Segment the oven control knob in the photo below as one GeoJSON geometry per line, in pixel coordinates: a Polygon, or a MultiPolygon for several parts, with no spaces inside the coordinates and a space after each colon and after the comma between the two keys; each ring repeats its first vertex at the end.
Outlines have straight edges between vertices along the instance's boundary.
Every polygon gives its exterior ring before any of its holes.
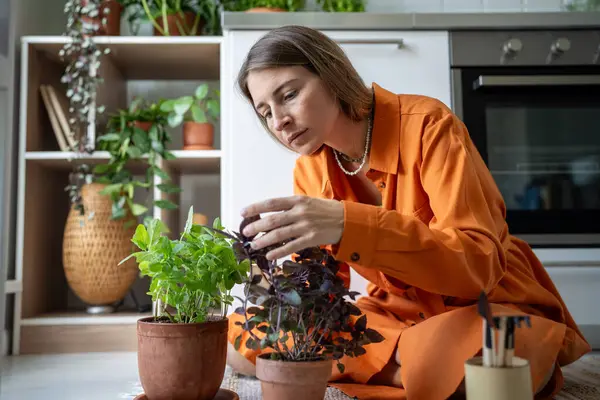
{"type": "Polygon", "coordinates": [[[503,47],[503,51],[505,55],[511,55],[517,53],[521,51],[523,47],[522,41],[520,39],[516,38],[512,38],[510,39],[504,43],[503,47]]]}
{"type": "Polygon", "coordinates": [[[561,54],[569,50],[571,46],[571,43],[569,39],[565,38],[559,38],[552,44],[551,48],[551,52],[556,55],[561,54]]]}

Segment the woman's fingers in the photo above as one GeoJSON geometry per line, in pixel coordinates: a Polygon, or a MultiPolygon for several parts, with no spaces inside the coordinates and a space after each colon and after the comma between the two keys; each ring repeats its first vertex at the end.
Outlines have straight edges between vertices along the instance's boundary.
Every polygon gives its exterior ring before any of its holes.
{"type": "Polygon", "coordinates": [[[292,210],[281,212],[275,213],[267,216],[247,225],[244,229],[242,233],[247,237],[251,237],[256,235],[260,232],[268,232],[283,226],[289,225],[296,221],[298,215],[292,210]]]}
{"type": "Polygon", "coordinates": [[[305,224],[297,223],[287,225],[271,230],[270,230],[263,235],[254,239],[252,243],[252,249],[261,249],[290,239],[297,238],[301,237],[306,229],[305,224]]]}
{"type": "Polygon", "coordinates": [[[249,217],[263,213],[272,212],[283,211],[291,209],[294,205],[303,200],[306,196],[290,196],[288,197],[274,198],[255,203],[248,206],[241,211],[242,217],[249,217]]]}

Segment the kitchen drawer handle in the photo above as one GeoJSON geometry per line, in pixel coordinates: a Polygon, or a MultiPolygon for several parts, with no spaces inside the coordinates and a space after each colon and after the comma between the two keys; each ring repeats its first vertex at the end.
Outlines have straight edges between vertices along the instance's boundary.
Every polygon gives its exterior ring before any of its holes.
{"type": "Polygon", "coordinates": [[[337,42],[341,44],[366,44],[389,45],[396,45],[399,49],[404,47],[404,43],[403,39],[385,40],[387,39],[338,39],[337,42]]]}
{"type": "Polygon", "coordinates": [[[600,84],[600,75],[529,75],[499,76],[489,75],[491,76],[480,75],[473,83],[473,89],[476,90],[482,87],[495,86],[557,86],[580,85],[595,85],[600,84]]]}

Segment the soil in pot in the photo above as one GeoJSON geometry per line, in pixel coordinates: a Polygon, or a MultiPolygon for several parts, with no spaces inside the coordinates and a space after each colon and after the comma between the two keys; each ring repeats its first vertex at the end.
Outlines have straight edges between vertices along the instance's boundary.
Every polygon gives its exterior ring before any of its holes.
{"type": "MultiPolygon", "coordinates": [[[[167,18],[168,34],[163,35],[158,29],[154,28],[154,36],[189,36],[194,25],[196,14],[192,12],[186,12],[183,16],[179,14],[168,15],[167,18]]],[[[193,35],[195,36],[200,35],[203,29],[205,22],[201,17],[196,31],[193,35]]],[[[156,18],[156,22],[163,31],[165,31],[163,18],[160,16],[156,18]]]]}
{"type": "MultiPolygon", "coordinates": [[[[120,30],[122,7],[116,0],[106,0],[101,3],[100,17],[95,18],[83,17],[82,19],[84,23],[93,24],[98,26],[98,29],[95,35],[98,36],[120,36],[120,30]],[[106,24],[102,24],[103,17],[106,18],[106,24]]],[[[82,0],[81,4],[86,6],[87,0],[82,0]]]]}
{"type": "Polygon", "coordinates": [[[324,399],[329,379],[331,377],[333,361],[329,360],[309,361],[295,362],[271,360],[269,354],[261,354],[256,359],[256,376],[261,382],[261,387],[264,400],[309,400],[324,399]]]}
{"type": "Polygon", "coordinates": [[[200,123],[188,121],[183,124],[183,150],[212,150],[214,142],[214,126],[210,123],[200,123]]]}
{"type": "Polygon", "coordinates": [[[224,375],[226,363],[228,322],[227,318],[214,319],[203,323],[183,324],[172,324],[167,318],[156,321],[151,317],[139,319],[137,324],[138,346],[138,366],[141,383],[148,400],[213,400],[219,391],[224,375]]]}

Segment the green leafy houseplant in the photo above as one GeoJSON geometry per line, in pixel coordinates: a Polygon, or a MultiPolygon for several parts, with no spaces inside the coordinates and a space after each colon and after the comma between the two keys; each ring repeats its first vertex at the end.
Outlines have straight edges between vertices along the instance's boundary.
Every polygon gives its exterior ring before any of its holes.
{"type": "MultiPolygon", "coordinates": [[[[159,159],[171,160],[176,157],[167,149],[167,145],[172,139],[166,130],[167,122],[167,114],[160,109],[163,99],[153,104],[139,97],[133,100],[128,109],[124,109],[111,116],[107,124],[107,132],[98,138],[98,148],[109,152],[110,158],[107,163],[95,166],[94,171],[96,182],[108,185],[100,193],[110,195],[113,202],[112,213],[112,219],[119,219],[125,217],[129,209],[134,216],[140,216],[148,211],[148,207],[134,202],[134,195],[137,190],[149,190],[153,188],[155,175],[161,177],[164,181],[156,187],[164,193],[176,193],[182,190],[172,183],[170,177],[159,165],[159,159]],[[133,161],[144,163],[146,167],[144,178],[138,181],[128,164],[133,161]]],[[[176,209],[177,205],[167,199],[154,200],[153,204],[164,209],[176,209]]]]}
{"type": "Polygon", "coordinates": [[[151,280],[149,293],[154,301],[164,306],[153,315],[155,320],[166,320],[171,323],[197,323],[207,321],[215,310],[220,310],[220,317],[225,318],[228,308],[233,302],[231,291],[235,284],[241,284],[249,271],[249,260],[238,261],[234,252],[231,239],[217,232],[223,229],[218,218],[214,220],[213,229],[200,225],[193,224],[193,207],[190,207],[185,227],[179,239],[170,239],[165,235],[168,231],[165,225],[157,218],[138,225],[132,241],[140,250],[127,257],[123,262],[132,257],[136,258],[142,276],[149,276],[151,280]],[[175,311],[170,314],[168,307],[175,311]]]}
{"type": "MultiPolygon", "coordinates": [[[[250,335],[245,344],[248,348],[256,350],[269,348],[273,350],[270,354],[271,360],[290,361],[313,361],[327,359],[335,360],[340,371],[345,371],[340,359],[344,356],[356,357],[365,354],[364,345],[381,342],[384,338],[376,331],[367,327],[367,317],[361,313],[360,309],[345,298],[353,299],[360,293],[351,291],[344,284],[344,280],[337,275],[340,263],[325,250],[317,247],[301,250],[293,261],[287,260],[279,264],[277,260],[268,261],[265,254],[275,246],[253,251],[249,243],[254,239],[235,232],[230,237],[239,260],[250,261],[250,265],[256,265],[259,272],[252,274],[245,286],[245,297],[239,299],[243,305],[234,311],[244,317],[244,322],[237,322],[250,335]]],[[[234,348],[239,349],[242,336],[235,338],[234,348]]],[[[257,218],[243,220],[239,232],[247,224],[257,218]]],[[[223,236],[229,234],[219,231],[223,236]]]]}
{"type": "Polygon", "coordinates": [[[198,123],[205,123],[218,118],[220,112],[219,97],[219,90],[214,90],[211,94],[207,84],[202,84],[196,88],[193,96],[183,96],[179,98],[164,101],[161,105],[161,111],[168,113],[168,125],[174,128],[184,122],[191,121],[198,123]]]}
{"type": "Polygon", "coordinates": [[[321,5],[322,10],[328,12],[365,12],[365,0],[317,0],[317,3],[321,5]]]}
{"type": "Polygon", "coordinates": [[[157,32],[164,36],[174,35],[175,34],[184,36],[200,34],[204,24],[213,35],[220,30],[220,21],[215,20],[220,17],[216,0],[119,0],[128,11],[128,18],[130,26],[134,27],[134,34],[137,34],[140,21],[149,21],[157,32]],[[177,32],[173,32],[169,31],[169,25],[167,21],[169,17],[177,17],[176,24],[177,32]],[[188,13],[194,16],[190,23],[187,17],[188,13]]]}
{"type": "Polygon", "coordinates": [[[262,7],[271,8],[277,8],[292,12],[298,11],[304,8],[305,0],[223,0],[222,2],[224,11],[245,11],[254,8],[262,7]]]}

